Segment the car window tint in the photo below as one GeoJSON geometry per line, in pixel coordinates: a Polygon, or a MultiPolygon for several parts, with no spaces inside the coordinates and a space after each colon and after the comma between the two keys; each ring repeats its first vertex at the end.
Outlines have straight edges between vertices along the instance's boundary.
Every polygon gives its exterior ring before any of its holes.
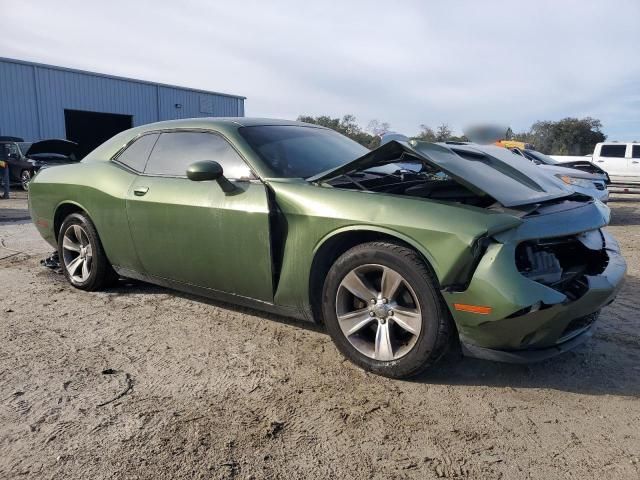
{"type": "Polygon", "coordinates": [[[640,145],[633,145],[632,150],[632,158],[640,158],[640,145]]]}
{"type": "Polygon", "coordinates": [[[276,177],[287,178],[306,178],[327,170],[335,168],[366,154],[369,150],[356,142],[332,130],[321,128],[288,125],[274,126],[263,126],[241,127],[239,132],[252,148],[274,173],[276,177]]]}
{"type": "Polygon", "coordinates": [[[159,135],[160,134],[148,134],[140,137],[127,147],[116,159],[119,162],[139,172],[143,172],[150,153],[159,135]]]}
{"type": "Polygon", "coordinates": [[[222,166],[225,177],[232,179],[247,179],[254,178],[249,168],[243,160],[225,139],[216,134],[201,132],[170,132],[162,133],[154,148],[144,173],[155,175],[176,176],[184,177],[189,165],[197,161],[212,160],[217,162],[222,166]]]}
{"type": "Polygon", "coordinates": [[[622,145],[602,145],[600,155],[602,157],[625,158],[626,145],[622,145]]]}

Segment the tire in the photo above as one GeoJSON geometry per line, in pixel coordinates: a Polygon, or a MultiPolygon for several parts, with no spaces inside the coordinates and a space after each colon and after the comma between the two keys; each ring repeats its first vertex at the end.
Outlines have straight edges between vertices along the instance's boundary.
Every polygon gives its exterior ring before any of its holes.
{"type": "Polygon", "coordinates": [[[330,269],[325,281],[322,296],[322,313],[327,330],[340,352],[353,363],[373,373],[392,378],[407,378],[421,373],[444,355],[449,345],[453,330],[450,314],[437,289],[433,274],[416,252],[404,246],[388,242],[370,242],[353,247],[338,258],[330,269]],[[366,302],[364,296],[372,297],[373,292],[378,294],[366,302]]]}
{"type": "Polygon", "coordinates": [[[32,176],[32,172],[29,170],[22,170],[20,176],[20,182],[22,187],[24,191],[28,191],[29,189],[29,183],[31,180],[32,176]]]}
{"type": "Polygon", "coordinates": [[[58,253],[62,269],[67,280],[76,288],[87,291],[95,291],[100,290],[114,283],[118,277],[108,260],[105,254],[95,227],[87,215],[83,213],[74,213],[67,216],[61,226],[58,237],[58,253]]]}

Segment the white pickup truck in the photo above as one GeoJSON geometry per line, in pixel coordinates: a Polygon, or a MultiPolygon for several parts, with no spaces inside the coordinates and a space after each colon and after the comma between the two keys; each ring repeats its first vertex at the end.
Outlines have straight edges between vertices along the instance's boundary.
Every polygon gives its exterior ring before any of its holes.
{"type": "Polygon", "coordinates": [[[608,173],[611,180],[610,191],[620,193],[640,193],[640,143],[634,142],[603,142],[596,144],[593,155],[584,157],[551,155],[551,157],[560,162],[574,162],[581,159],[590,161],[604,170],[608,173]]]}

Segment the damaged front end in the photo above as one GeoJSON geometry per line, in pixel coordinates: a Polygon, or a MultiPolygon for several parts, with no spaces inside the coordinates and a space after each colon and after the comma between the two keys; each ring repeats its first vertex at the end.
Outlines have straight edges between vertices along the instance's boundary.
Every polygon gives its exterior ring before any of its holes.
{"type": "Polygon", "coordinates": [[[440,278],[442,295],[455,321],[465,353],[471,356],[515,362],[537,361],[555,355],[575,346],[587,337],[600,309],[612,301],[622,284],[626,267],[616,242],[603,228],[609,223],[609,208],[600,202],[567,189],[563,183],[528,161],[498,147],[456,143],[438,144],[391,141],[357,160],[308,180],[335,188],[358,189],[460,205],[464,208],[511,216],[516,222],[498,232],[488,231],[470,243],[470,258],[452,280],[440,278]]]}
{"type": "Polygon", "coordinates": [[[554,205],[524,216],[523,222],[517,229],[497,235],[480,262],[466,290],[442,292],[445,300],[454,312],[464,352],[473,357],[514,362],[537,361],[556,355],[576,346],[588,337],[601,308],[613,301],[624,280],[626,265],[616,241],[604,228],[609,219],[607,207],[594,201],[580,203],[567,201],[554,205]],[[487,314],[481,315],[455,310],[459,304],[491,305],[487,314]]]}

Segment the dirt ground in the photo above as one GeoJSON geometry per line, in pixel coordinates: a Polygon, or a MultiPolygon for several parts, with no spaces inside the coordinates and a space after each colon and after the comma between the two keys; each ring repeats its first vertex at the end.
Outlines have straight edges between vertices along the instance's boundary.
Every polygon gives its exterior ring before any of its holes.
{"type": "Polygon", "coordinates": [[[640,261],[640,198],[620,197],[611,202],[613,217],[610,229],[620,241],[629,265],[627,284],[615,303],[604,310],[592,341],[565,355],[533,366],[515,366],[449,356],[432,371],[413,381],[395,381],[367,374],[343,359],[322,329],[278,317],[176,293],[150,285],[125,283],[104,293],[84,293],[69,286],[62,277],[38,264],[51,250],[27,220],[25,194],[16,200],[0,201],[0,478],[142,478],[165,479],[198,478],[324,478],[347,479],[427,478],[530,479],[640,478],[640,261]]]}

